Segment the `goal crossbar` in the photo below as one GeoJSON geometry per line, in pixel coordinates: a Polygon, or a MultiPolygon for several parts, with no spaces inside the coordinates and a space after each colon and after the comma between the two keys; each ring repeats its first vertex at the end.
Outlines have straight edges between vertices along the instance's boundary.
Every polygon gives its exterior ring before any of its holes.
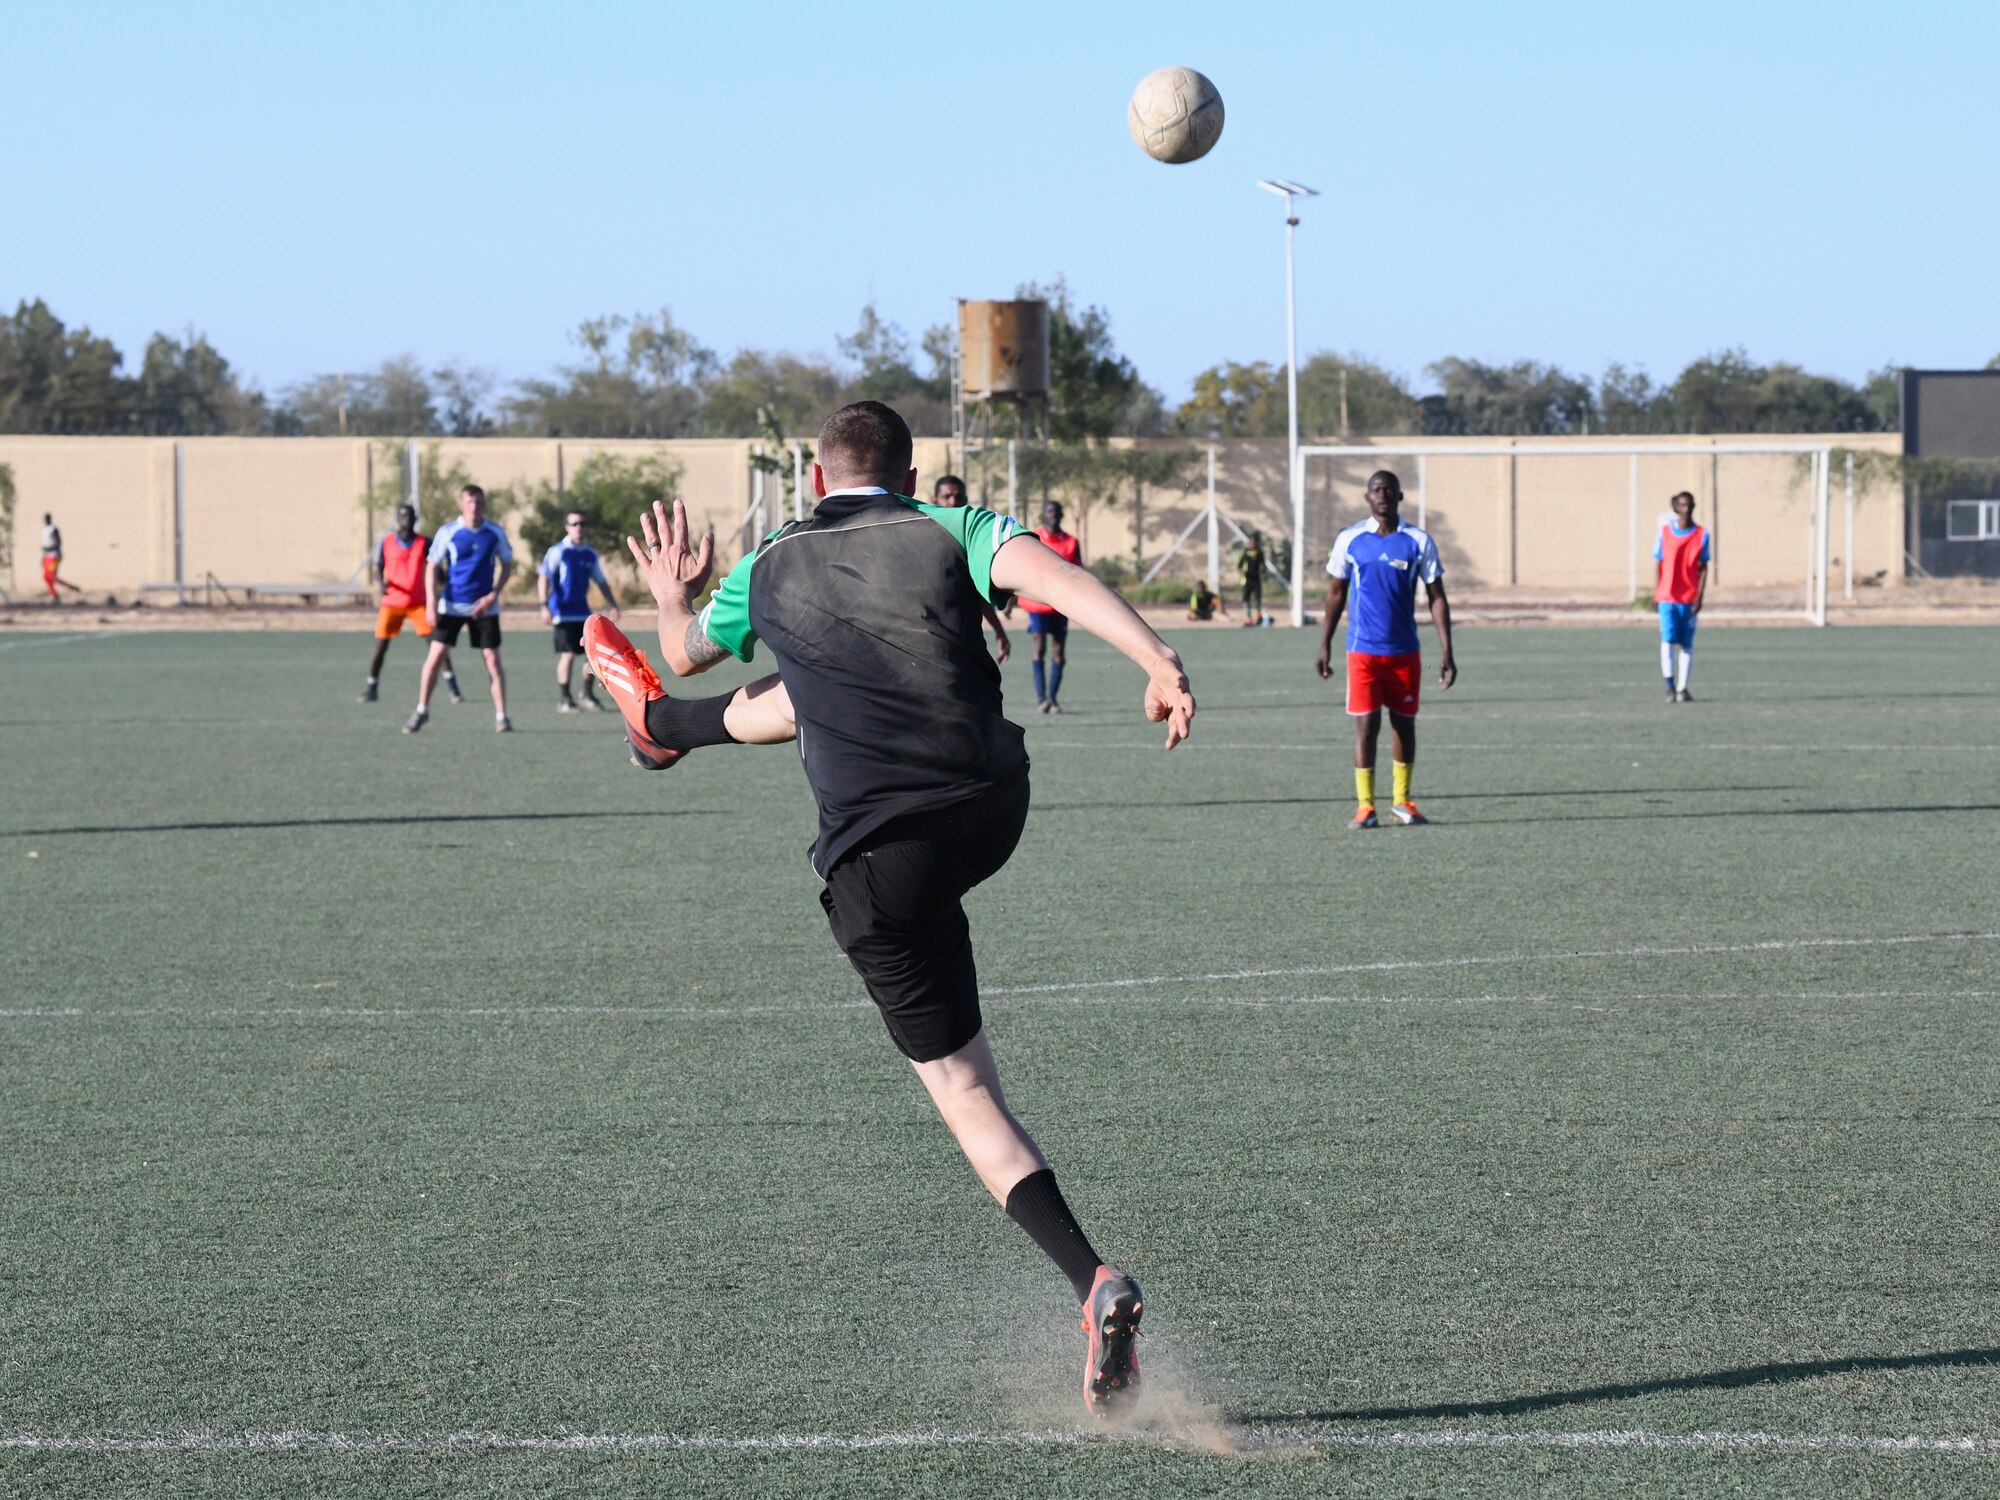
{"type": "Polygon", "coordinates": [[[1812,498],[1804,618],[1817,626],[1825,626],[1830,553],[1829,542],[1830,475],[1833,444],[1825,442],[1722,441],[1699,446],[1654,442],[1592,444],[1529,442],[1302,445],[1297,449],[1297,467],[1291,478],[1294,514],[1291,603],[1293,625],[1304,625],[1306,508],[1305,463],[1310,458],[1415,457],[1418,461],[1417,496],[1421,526],[1425,503],[1425,460],[1431,457],[1624,457],[1628,459],[1629,574],[1632,595],[1637,596],[1639,457],[1693,457],[1726,454],[1809,456],[1812,460],[1812,498]]]}

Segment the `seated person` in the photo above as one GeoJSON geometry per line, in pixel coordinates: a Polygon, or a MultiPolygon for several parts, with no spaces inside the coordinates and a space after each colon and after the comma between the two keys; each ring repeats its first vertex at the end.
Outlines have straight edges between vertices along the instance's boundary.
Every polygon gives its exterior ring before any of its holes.
{"type": "Polygon", "coordinates": [[[1201,581],[1190,596],[1188,619],[1207,621],[1219,615],[1223,618],[1228,618],[1226,604],[1219,595],[1210,588],[1206,581],[1201,581]]]}

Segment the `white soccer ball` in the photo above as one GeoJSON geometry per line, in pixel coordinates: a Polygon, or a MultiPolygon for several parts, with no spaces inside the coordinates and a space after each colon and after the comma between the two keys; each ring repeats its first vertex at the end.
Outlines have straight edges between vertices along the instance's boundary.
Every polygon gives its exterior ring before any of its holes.
{"type": "Polygon", "coordinates": [[[1141,80],[1128,103],[1128,127],[1135,142],[1154,159],[1171,164],[1185,164],[1205,156],[1215,146],[1224,125],[1224,105],[1214,85],[1203,74],[1188,68],[1170,67],[1157,70],[1141,80]]]}

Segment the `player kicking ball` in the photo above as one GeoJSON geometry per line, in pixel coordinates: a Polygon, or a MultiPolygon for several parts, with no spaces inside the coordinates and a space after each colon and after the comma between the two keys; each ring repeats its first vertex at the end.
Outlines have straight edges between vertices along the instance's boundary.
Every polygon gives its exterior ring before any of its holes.
{"type": "Polygon", "coordinates": [[[602,616],[586,623],[585,654],[621,709],[636,761],[662,768],[700,745],[797,739],[820,819],[810,857],[830,929],[983,1185],[1067,1277],[1083,1308],[1087,1343],[1083,1399],[1094,1413],[1126,1406],[1140,1387],[1135,1343],[1144,1306],[1137,1282],[1093,1250],[1035,1142],[1008,1109],[982,1019],[973,949],[962,897],[1005,865],[1023,832],[1030,796],[1023,731],[1003,715],[1000,672],[984,647],[980,608],[1026,590],[1120,650],[1147,672],[1144,713],[1165,724],[1168,750],[1187,736],[1196,707],[1179,657],[1117,595],[1008,518],[985,509],[916,502],[910,430],[890,407],[867,400],[838,409],[819,431],[813,516],[775,533],[734,568],[698,615],[692,605],[712,571],[713,535],[691,544],[683,504],[641,519],[645,540],[627,539],[658,605],[662,652],[677,677],[701,672],[732,656],[748,662],[761,640],[776,658],[778,673],[727,696],[671,700],[644,656],[602,616]]]}
{"type": "Polygon", "coordinates": [[[1427,823],[1412,797],[1421,673],[1420,644],[1414,616],[1417,582],[1426,585],[1431,617],[1441,644],[1440,686],[1448,691],[1456,679],[1450,614],[1438,551],[1429,533],[1400,522],[1401,487],[1395,473],[1380,469],[1369,478],[1366,495],[1372,518],[1349,527],[1337,536],[1326,567],[1330,577],[1316,669],[1323,680],[1332,677],[1331,645],[1337,621],[1351,608],[1347,637],[1347,710],[1355,723],[1355,776],[1358,810],[1347,826],[1353,830],[1376,828],[1375,769],[1381,719],[1386,709],[1393,737],[1394,777],[1391,817],[1407,826],[1427,823]]]}
{"type": "Polygon", "coordinates": [[[1667,703],[1692,702],[1689,688],[1694,640],[1699,614],[1703,606],[1712,553],[1710,532],[1694,523],[1695,498],[1684,490],[1671,498],[1672,521],[1662,524],[1654,549],[1656,568],[1656,599],[1661,629],[1661,661],[1667,703]]]}

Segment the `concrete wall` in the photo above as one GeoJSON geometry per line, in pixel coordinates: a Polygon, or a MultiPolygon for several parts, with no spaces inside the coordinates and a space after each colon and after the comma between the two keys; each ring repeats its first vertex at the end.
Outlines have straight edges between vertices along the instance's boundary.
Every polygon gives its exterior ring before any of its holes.
{"type": "MultiPolygon", "coordinates": [[[[1804,590],[1811,497],[1803,466],[1788,456],[1717,455],[1711,438],[1668,439],[1686,452],[1640,459],[1637,548],[1630,531],[1629,462],[1612,439],[1572,439],[1562,457],[1431,456],[1423,465],[1422,512],[1459,590],[1598,600],[1624,600],[1633,576],[1649,592],[1651,540],[1673,490],[1691,489],[1717,540],[1716,593],[1804,590]]],[[[361,577],[369,544],[390,518],[364,508],[369,479],[385,462],[382,440],[206,438],[183,440],[182,575],[192,584],[211,574],[226,583],[335,583],[361,577]]],[[[174,580],[174,440],[137,438],[0,437],[0,462],[12,465],[18,492],[14,575],[6,585],[17,598],[32,590],[40,515],[53,511],[66,538],[65,574],[91,592],[128,596],[141,584],[174,580]]],[[[461,461],[481,484],[525,488],[571,476],[592,452],[663,453],[682,466],[681,490],[697,525],[714,528],[725,565],[753,538],[751,443],[737,440],[591,441],[498,438],[438,441],[442,462],[461,461]]],[[[1071,496],[1069,525],[1084,537],[1087,558],[1141,554],[1149,566],[1204,508],[1207,473],[1198,460],[1186,487],[1147,493],[1142,524],[1128,494],[1084,508],[1071,496]]],[[[1238,524],[1276,539],[1290,534],[1282,440],[1239,440],[1216,444],[1218,504],[1238,524]]],[[[1315,592],[1326,551],[1338,529],[1367,514],[1361,493],[1368,472],[1381,465],[1398,470],[1417,514],[1419,466],[1413,457],[1381,458],[1309,461],[1307,555],[1315,592]]],[[[1904,527],[1900,487],[1889,484],[1858,498],[1854,547],[1856,575],[1900,578],[1904,527]]],[[[1006,506],[1003,448],[966,464],[975,502],[1006,506]]],[[[923,483],[956,464],[947,440],[919,439],[916,460],[923,483]]],[[[1192,578],[1205,560],[1205,528],[1197,525],[1169,572],[1192,578]]],[[[1835,471],[1832,540],[1837,578],[1845,548],[1843,474],[1835,471]]],[[[1900,451],[1895,434],[1824,438],[1860,450],[1900,451]]],[[[767,481],[768,524],[780,521],[781,486],[767,481]]],[[[1041,497],[1016,498],[1023,515],[1034,515],[1041,497]]]]}

